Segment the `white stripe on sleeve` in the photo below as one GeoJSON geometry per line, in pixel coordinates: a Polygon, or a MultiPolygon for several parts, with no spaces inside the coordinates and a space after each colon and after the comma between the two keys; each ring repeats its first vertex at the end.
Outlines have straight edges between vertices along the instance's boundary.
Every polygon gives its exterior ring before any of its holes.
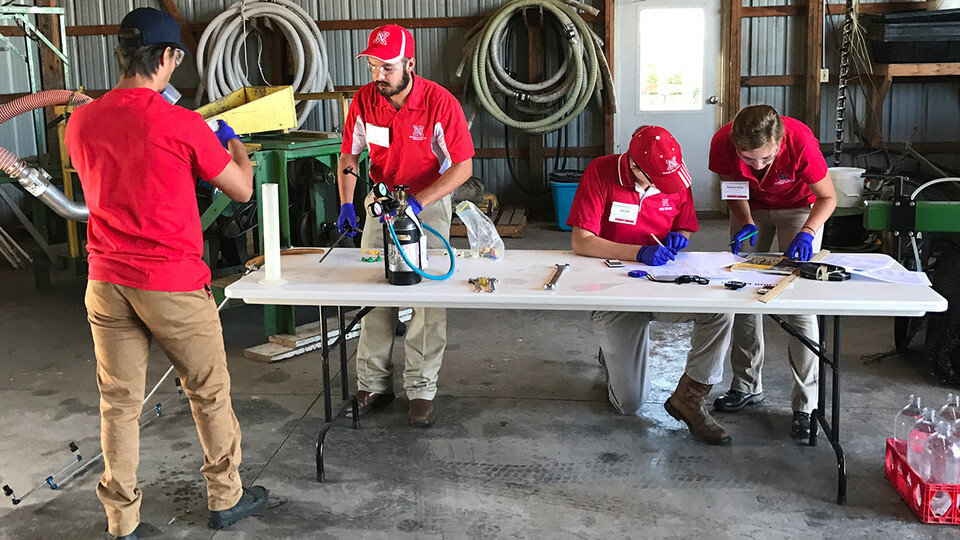
{"type": "Polygon", "coordinates": [[[439,166],[439,171],[442,175],[452,164],[450,154],[446,144],[444,131],[441,124],[438,121],[434,126],[433,131],[433,135],[431,143],[432,150],[437,159],[439,166]]]}
{"type": "Polygon", "coordinates": [[[365,133],[365,123],[362,118],[358,115],[355,121],[352,137],[351,154],[356,155],[360,154],[363,150],[368,148],[365,133]]]}

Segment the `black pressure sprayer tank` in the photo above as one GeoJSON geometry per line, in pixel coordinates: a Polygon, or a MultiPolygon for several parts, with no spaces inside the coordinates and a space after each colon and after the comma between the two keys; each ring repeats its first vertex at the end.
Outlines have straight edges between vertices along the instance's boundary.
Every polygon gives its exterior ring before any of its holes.
{"type": "Polygon", "coordinates": [[[406,205],[406,198],[405,193],[409,186],[398,185],[394,188],[400,200],[400,206],[393,217],[388,217],[384,220],[383,229],[385,252],[384,262],[386,278],[391,285],[413,285],[421,282],[421,275],[412,270],[403,259],[398,250],[402,249],[410,261],[421,266],[421,262],[426,254],[422,252],[421,238],[422,232],[419,225],[404,212],[406,205]],[[392,224],[399,246],[395,243],[388,228],[392,224]]]}

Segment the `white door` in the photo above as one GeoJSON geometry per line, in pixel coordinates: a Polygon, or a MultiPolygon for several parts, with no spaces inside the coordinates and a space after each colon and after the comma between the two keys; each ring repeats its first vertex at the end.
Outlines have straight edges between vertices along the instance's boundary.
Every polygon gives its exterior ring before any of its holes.
{"type": "Polygon", "coordinates": [[[715,101],[719,91],[721,57],[720,46],[721,0],[627,0],[615,2],[615,82],[618,99],[618,113],[615,117],[615,148],[617,152],[626,152],[632,132],[641,125],[659,125],[671,132],[681,145],[685,162],[692,176],[694,200],[698,211],[718,211],[725,208],[719,198],[719,184],[708,170],[709,141],[720,126],[719,108],[715,101]]]}

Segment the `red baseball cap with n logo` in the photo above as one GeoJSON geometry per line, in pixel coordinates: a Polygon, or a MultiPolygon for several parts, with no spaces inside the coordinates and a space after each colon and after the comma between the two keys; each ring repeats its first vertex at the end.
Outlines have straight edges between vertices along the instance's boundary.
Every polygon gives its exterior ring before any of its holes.
{"type": "Polygon", "coordinates": [[[628,153],[659,191],[668,194],[676,193],[691,187],[692,179],[683,161],[680,145],[666,129],[658,126],[643,126],[635,132],[631,139],[628,153]]]}
{"type": "Polygon", "coordinates": [[[406,57],[414,57],[414,42],[412,34],[406,29],[396,24],[387,24],[374,29],[369,37],[367,48],[356,57],[370,56],[386,63],[395,63],[406,57]]]}

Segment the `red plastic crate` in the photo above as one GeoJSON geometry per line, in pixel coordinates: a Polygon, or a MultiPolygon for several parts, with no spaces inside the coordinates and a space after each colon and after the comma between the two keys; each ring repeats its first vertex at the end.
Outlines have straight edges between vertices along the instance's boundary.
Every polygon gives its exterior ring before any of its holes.
{"type": "Polygon", "coordinates": [[[929,484],[923,481],[920,476],[908,463],[905,454],[906,448],[905,443],[889,438],[886,443],[885,471],[888,479],[922,523],[945,524],[960,524],[960,485],[948,484],[929,484]],[[935,495],[941,491],[946,493],[952,502],[949,508],[943,515],[937,516],[931,506],[931,502],[935,495]]]}

